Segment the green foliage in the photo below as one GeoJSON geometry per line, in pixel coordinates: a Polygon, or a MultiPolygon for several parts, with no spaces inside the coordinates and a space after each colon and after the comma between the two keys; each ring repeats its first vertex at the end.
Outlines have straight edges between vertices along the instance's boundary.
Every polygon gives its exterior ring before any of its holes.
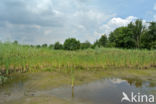
{"type": "Polygon", "coordinates": [[[81,43],[80,48],[83,49],[87,49],[91,47],[91,43],[89,41],[85,41],[87,42],[81,43]]]}
{"type": "Polygon", "coordinates": [[[65,40],[64,45],[64,49],[67,50],[76,50],[80,49],[80,41],[75,39],[76,38],[69,38],[65,40]]]}
{"type": "Polygon", "coordinates": [[[110,34],[109,39],[110,43],[115,47],[124,48],[134,48],[135,46],[135,40],[133,39],[133,35],[131,30],[127,27],[120,27],[118,28],[113,32],[110,34]]]}
{"type": "Polygon", "coordinates": [[[107,36],[106,35],[102,35],[100,39],[99,40],[99,45],[105,47],[106,47],[107,43],[107,36]]]}
{"type": "Polygon", "coordinates": [[[151,22],[149,28],[145,30],[141,37],[141,47],[144,48],[151,49],[153,49],[151,48],[156,49],[156,22],[151,22]]]}
{"type": "Polygon", "coordinates": [[[53,49],[54,47],[53,43],[52,45],[51,43],[49,46],[50,49],[53,49]]]}
{"type": "Polygon", "coordinates": [[[95,47],[100,47],[100,43],[99,40],[96,40],[92,46],[90,47],[93,49],[97,48],[95,47]]]}
{"type": "Polygon", "coordinates": [[[16,40],[12,43],[17,44],[18,44],[18,41],[16,40]]]}
{"type": "Polygon", "coordinates": [[[156,45],[155,46],[156,40],[156,22],[151,22],[149,27],[148,28],[144,28],[146,27],[144,26],[142,20],[137,20],[134,22],[132,22],[125,27],[120,27],[114,30],[114,31],[110,33],[109,38],[108,46],[111,47],[128,48],[140,48],[155,49],[156,45]]]}
{"type": "Polygon", "coordinates": [[[140,48],[141,40],[142,39],[140,39],[142,34],[143,34],[145,27],[143,24],[142,20],[139,20],[139,19],[135,21],[136,22],[132,24],[132,28],[131,28],[133,32],[133,35],[135,36],[133,36],[135,40],[136,44],[136,47],[139,48],[140,48]]]}
{"type": "Polygon", "coordinates": [[[54,49],[58,50],[59,49],[63,49],[63,45],[61,43],[57,42],[54,44],[54,49]]]}
{"type": "Polygon", "coordinates": [[[48,45],[46,43],[41,46],[44,48],[46,48],[48,45]]]}
{"type": "Polygon", "coordinates": [[[35,47],[39,48],[42,46],[38,45],[35,47]]]}

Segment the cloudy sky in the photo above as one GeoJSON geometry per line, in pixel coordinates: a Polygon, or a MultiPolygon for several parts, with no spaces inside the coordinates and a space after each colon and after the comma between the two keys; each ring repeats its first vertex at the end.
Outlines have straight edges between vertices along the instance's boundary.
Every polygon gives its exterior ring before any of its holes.
{"type": "Polygon", "coordinates": [[[17,40],[23,44],[41,44],[46,43],[50,44],[58,41],[63,42],[66,38],[70,37],[74,37],[78,39],[82,42],[86,40],[93,42],[97,39],[103,34],[109,34],[113,30],[118,27],[127,25],[131,21],[133,21],[138,18],[147,21],[156,21],[156,0],[0,0],[0,41],[12,41],[17,40]]]}

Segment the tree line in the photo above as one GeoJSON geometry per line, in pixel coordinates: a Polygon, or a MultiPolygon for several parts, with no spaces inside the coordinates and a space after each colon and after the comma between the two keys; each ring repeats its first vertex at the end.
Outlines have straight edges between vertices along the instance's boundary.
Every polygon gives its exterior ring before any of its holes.
{"type": "MultiPolygon", "coordinates": [[[[38,47],[47,47],[52,48],[56,50],[73,50],[84,49],[93,48],[93,49],[97,47],[114,47],[119,48],[136,49],[156,49],[156,22],[149,22],[148,25],[145,25],[142,20],[139,19],[135,21],[130,23],[126,26],[121,27],[117,28],[108,35],[108,38],[105,34],[100,37],[101,38],[97,40],[92,44],[88,41],[86,41],[82,43],[78,40],[74,38],[70,38],[66,39],[64,43],[62,44],[59,42],[54,43],[56,44],[52,44],[48,46],[47,44],[39,45],[35,46],[38,47]]],[[[17,44],[17,40],[15,43],[17,44]]]]}

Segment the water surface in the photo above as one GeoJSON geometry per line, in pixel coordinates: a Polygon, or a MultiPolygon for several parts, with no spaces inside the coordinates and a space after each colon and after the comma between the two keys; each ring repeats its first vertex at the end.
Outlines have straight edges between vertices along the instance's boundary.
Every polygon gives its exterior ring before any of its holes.
{"type": "MultiPolygon", "coordinates": [[[[27,87],[27,82],[23,81],[19,81],[10,85],[10,86],[3,88],[2,86],[0,89],[0,104],[6,104],[4,103],[10,104],[12,104],[7,102],[16,101],[20,101],[20,99],[25,99],[29,97],[29,98],[40,97],[41,100],[43,96],[44,97],[49,97],[54,96],[60,99],[62,99],[66,101],[68,101],[72,104],[122,104],[124,103],[121,103],[121,98],[123,97],[122,92],[124,92],[129,96],[133,91],[135,94],[139,93],[144,94],[148,94],[146,95],[152,94],[156,95],[156,86],[146,81],[139,80],[137,79],[127,78],[123,79],[117,78],[103,78],[105,79],[98,80],[80,85],[74,86],[72,89],[71,85],[61,86],[57,88],[53,88],[46,90],[48,89],[42,90],[38,90],[32,89],[27,87]]],[[[149,103],[129,103],[125,101],[124,104],[147,104],[149,103]]],[[[33,79],[34,81],[34,82],[38,79],[33,79]]]]}

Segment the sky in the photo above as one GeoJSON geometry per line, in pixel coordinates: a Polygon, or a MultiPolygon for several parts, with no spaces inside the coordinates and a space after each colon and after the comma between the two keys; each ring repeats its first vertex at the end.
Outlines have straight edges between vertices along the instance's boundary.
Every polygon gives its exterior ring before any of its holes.
{"type": "Polygon", "coordinates": [[[0,41],[4,42],[5,41],[12,41],[16,40],[22,44],[44,44],[42,43],[52,44],[58,41],[63,43],[66,38],[71,38],[73,37],[80,40],[82,42],[88,40],[93,43],[95,40],[99,39],[101,35],[105,34],[108,36],[110,32],[116,28],[121,26],[125,26],[132,21],[134,21],[137,19],[141,19],[146,22],[152,21],[156,21],[156,0],[0,0],[0,41]]]}

